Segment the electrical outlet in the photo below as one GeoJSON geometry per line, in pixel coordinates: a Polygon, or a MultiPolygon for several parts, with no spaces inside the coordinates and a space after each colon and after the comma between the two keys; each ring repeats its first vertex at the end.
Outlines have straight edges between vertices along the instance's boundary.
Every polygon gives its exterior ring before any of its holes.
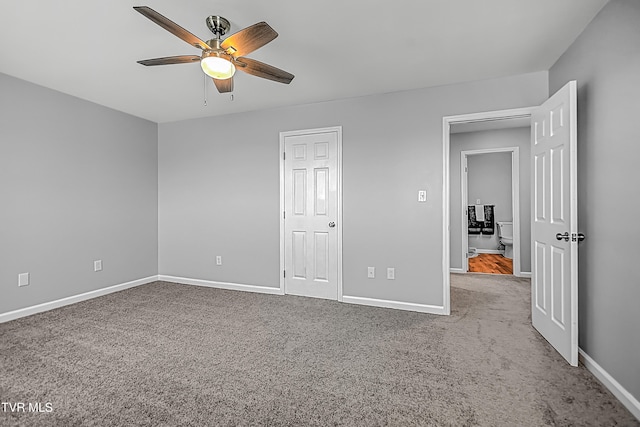
{"type": "Polygon", "coordinates": [[[220,256],[216,256],[216,265],[220,266],[221,264],[222,266],[222,257],[220,256]]]}
{"type": "Polygon", "coordinates": [[[20,287],[29,285],[29,273],[22,273],[18,275],[18,286],[20,287]]]}
{"type": "Polygon", "coordinates": [[[387,268],[387,279],[392,280],[396,279],[395,278],[395,268],[387,268]]]}
{"type": "Polygon", "coordinates": [[[368,267],[367,276],[369,278],[375,278],[375,267],[368,267]]]}
{"type": "Polygon", "coordinates": [[[95,260],[94,263],[94,272],[97,272],[102,270],[102,260],[95,260]]]}

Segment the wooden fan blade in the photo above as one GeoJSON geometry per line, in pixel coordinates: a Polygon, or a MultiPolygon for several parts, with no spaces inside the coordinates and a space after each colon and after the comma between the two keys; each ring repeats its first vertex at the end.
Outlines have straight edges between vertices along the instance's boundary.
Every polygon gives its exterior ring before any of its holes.
{"type": "Polygon", "coordinates": [[[267,79],[286,84],[289,84],[295,76],[292,74],[272,66],[253,59],[243,57],[236,60],[237,69],[241,70],[249,74],[259,77],[267,79]]]}
{"type": "Polygon", "coordinates": [[[191,45],[204,50],[211,49],[206,43],[188,31],[169,19],[152,9],[146,6],[138,6],[133,8],[140,13],[155,23],[191,45]]]}
{"type": "Polygon", "coordinates": [[[184,55],[178,56],[155,58],[137,61],[139,64],[147,66],[163,65],[178,64],[198,62],[201,60],[200,56],[188,55],[184,55]]]}
{"type": "Polygon", "coordinates": [[[260,22],[237,32],[226,38],[221,44],[221,48],[226,50],[227,52],[235,57],[240,57],[248,54],[265,45],[277,37],[278,33],[265,22],[260,22]]]}
{"type": "Polygon", "coordinates": [[[223,80],[219,79],[212,79],[217,89],[220,93],[225,93],[234,91],[233,90],[233,77],[231,77],[223,80]]]}

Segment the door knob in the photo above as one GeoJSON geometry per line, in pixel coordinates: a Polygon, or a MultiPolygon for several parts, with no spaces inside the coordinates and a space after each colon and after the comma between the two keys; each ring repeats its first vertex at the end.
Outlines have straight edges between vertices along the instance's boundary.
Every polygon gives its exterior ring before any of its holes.
{"type": "Polygon", "coordinates": [[[555,236],[557,240],[562,240],[569,241],[569,233],[567,232],[563,233],[565,234],[557,233],[556,236],[555,236]]]}
{"type": "Polygon", "coordinates": [[[329,222],[328,226],[331,228],[334,228],[336,224],[334,223],[336,222],[331,221],[333,222],[329,222]]]}
{"type": "Polygon", "coordinates": [[[578,232],[577,237],[578,242],[583,241],[586,237],[583,233],[579,233],[578,232]]]}

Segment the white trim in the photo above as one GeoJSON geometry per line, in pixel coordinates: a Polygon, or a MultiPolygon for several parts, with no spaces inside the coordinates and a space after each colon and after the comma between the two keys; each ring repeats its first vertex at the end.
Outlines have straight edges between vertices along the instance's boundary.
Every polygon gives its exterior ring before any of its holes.
{"type": "Polygon", "coordinates": [[[638,420],[640,420],[640,402],[605,370],[588,355],[583,349],[579,348],[579,357],[586,369],[594,375],[638,420]]]}
{"type": "Polygon", "coordinates": [[[459,115],[447,116],[443,118],[450,124],[459,123],[457,124],[464,123],[481,122],[517,118],[523,118],[530,117],[533,111],[537,107],[528,107],[512,109],[490,111],[484,112],[479,112],[459,115]]]}
{"type": "Polygon", "coordinates": [[[537,107],[522,108],[475,113],[443,117],[443,204],[442,208],[443,212],[443,227],[442,231],[443,239],[443,260],[442,264],[443,286],[443,306],[444,314],[450,314],[450,203],[450,169],[449,165],[450,159],[450,125],[457,123],[464,123],[505,119],[513,118],[530,117],[532,113],[537,107]]]}
{"type": "Polygon", "coordinates": [[[164,275],[159,275],[157,280],[181,284],[199,286],[221,289],[269,294],[282,295],[283,293],[279,287],[271,287],[252,285],[234,283],[222,282],[199,279],[188,278],[164,275]]]}
{"type": "Polygon", "coordinates": [[[476,251],[479,255],[480,253],[489,254],[503,254],[503,251],[496,249],[484,249],[476,248],[476,251]]]}
{"type": "Polygon", "coordinates": [[[280,173],[279,182],[280,182],[279,189],[279,198],[280,202],[279,207],[279,246],[280,250],[279,263],[279,289],[282,295],[285,291],[285,280],[284,276],[285,268],[285,241],[284,237],[285,229],[285,222],[284,213],[286,208],[285,203],[285,188],[284,184],[285,180],[285,164],[284,160],[285,144],[283,133],[280,131],[279,140],[279,175],[280,173]]]}
{"type": "Polygon", "coordinates": [[[345,295],[342,302],[346,303],[387,308],[426,313],[444,315],[448,314],[442,306],[437,306],[388,300],[351,296],[347,296],[345,295]]]}
{"type": "Polygon", "coordinates": [[[151,276],[144,278],[87,292],[32,306],[0,314],[0,323],[2,323],[31,315],[47,311],[94,298],[145,284],[154,282],[158,280],[158,276],[151,276]]]}
{"type": "Polygon", "coordinates": [[[468,256],[470,248],[469,243],[468,225],[469,221],[468,215],[468,157],[463,150],[461,151],[460,166],[460,181],[461,189],[460,193],[461,199],[461,239],[462,243],[461,248],[461,257],[462,271],[466,273],[469,271],[469,260],[468,256]]]}
{"type": "Polygon", "coordinates": [[[532,278],[532,272],[520,272],[520,275],[516,277],[528,278],[532,278]]]}
{"type": "Polygon", "coordinates": [[[461,274],[466,272],[461,268],[450,268],[450,273],[454,273],[461,274]]]}
{"type": "Polygon", "coordinates": [[[443,223],[443,258],[442,262],[443,286],[443,302],[444,314],[450,315],[450,275],[449,271],[451,263],[450,262],[450,174],[449,170],[450,154],[450,130],[451,120],[447,117],[443,117],[443,203],[442,207],[443,223]]]}
{"type": "Polygon", "coordinates": [[[283,213],[285,210],[285,181],[284,170],[285,166],[283,157],[285,148],[285,137],[289,136],[304,135],[323,133],[336,132],[337,136],[337,226],[337,301],[343,302],[343,261],[342,257],[343,241],[342,189],[342,126],[319,128],[280,132],[279,143],[280,196],[280,271],[280,278],[279,287],[281,294],[285,294],[285,282],[283,273],[285,269],[285,219],[283,213]]]}

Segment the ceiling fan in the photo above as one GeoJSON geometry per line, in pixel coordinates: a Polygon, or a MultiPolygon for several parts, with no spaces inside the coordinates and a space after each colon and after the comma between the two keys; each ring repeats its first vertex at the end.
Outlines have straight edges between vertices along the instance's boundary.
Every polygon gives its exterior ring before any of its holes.
{"type": "Polygon", "coordinates": [[[231,26],[228,20],[220,16],[213,15],[206,18],[206,24],[213,34],[214,38],[205,42],[169,19],[147,6],[132,7],[152,21],[191,45],[202,50],[202,55],[184,55],[141,60],[136,62],[146,66],[177,64],[200,62],[203,72],[212,78],[217,89],[220,93],[233,92],[233,76],[237,68],[248,74],[278,82],[288,84],[293,80],[294,75],[270,65],[244,56],[267,44],[277,37],[278,33],[265,22],[260,22],[239,31],[222,40],[222,37],[229,31],[231,26]]]}

